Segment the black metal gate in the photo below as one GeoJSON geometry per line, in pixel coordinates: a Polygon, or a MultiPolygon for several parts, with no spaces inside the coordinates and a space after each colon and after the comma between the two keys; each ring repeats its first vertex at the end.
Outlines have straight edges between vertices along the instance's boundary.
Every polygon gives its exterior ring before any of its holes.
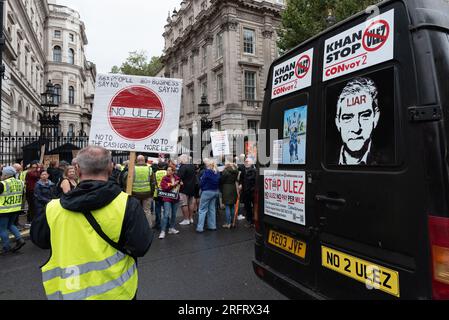
{"type": "MultiPolygon", "coordinates": [[[[0,164],[5,165],[11,165],[23,161],[24,166],[26,166],[35,160],[39,160],[41,155],[41,150],[45,144],[45,155],[59,155],[59,161],[63,160],[70,163],[74,157],[76,150],[80,150],[88,146],[90,138],[86,135],[68,135],[46,136],[42,136],[38,133],[32,134],[21,134],[1,133],[0,140],[0,164]]],[[[115,164],[121,164],[129,159],[129,152],[116,151],[112,151],[112,158],[115,164]]],[[[147,155],[155,156],[150,154],[144,154],[147,155]]]]}

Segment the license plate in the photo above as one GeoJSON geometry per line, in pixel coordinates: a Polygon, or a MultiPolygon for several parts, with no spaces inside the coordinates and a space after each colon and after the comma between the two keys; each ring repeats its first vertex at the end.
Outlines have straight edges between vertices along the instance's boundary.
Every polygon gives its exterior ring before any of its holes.
{"type": "Polygon", "coordinates": [[[368,290],[377,289],[394,296],[400,297],[399,278],[399,273],[395,271],[373,263],[363,260],[341,252],[322,246],[322,266],[351,278],[362,283],[366,284],[368,290]]]}
{"type": "Polygon", "coordinates": [[[285,251],[304,259],[306,255],[306,247],[307,247],[306,243],[298,240],[286,235],[271,230],[269,233],[268,242],[270,244],[285,251]]]}

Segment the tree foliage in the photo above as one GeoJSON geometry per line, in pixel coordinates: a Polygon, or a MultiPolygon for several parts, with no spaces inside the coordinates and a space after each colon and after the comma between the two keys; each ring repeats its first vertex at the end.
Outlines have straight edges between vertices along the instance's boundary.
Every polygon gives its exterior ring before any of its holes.
{"type": "Polygon", "coordinates": [[[281,50],[285,51],[292,48],[311,37],[323,31],[333,23],[343,20],[356,13],[364,10],[371,5],[378,3],[380,0],[287,0],[287,6],[282,15],[282,27],[279,33],[280,37],[278,44],[281,50]],[[329,19],[329,16],[333,16],[335,20],[329,19]]]}
{"type": "Polygon", "coordinates": [[[160,57],[154,56],[149,60],[146,52],[142,51],[139,52],[135,51],[134,52],[130,52],[129,56],[123,64],[119,67],[117,66],[113,66],[111,72],[116,73],[129,75],[146,76],[154,76],[160,71],[163,66],[160,57]]]}

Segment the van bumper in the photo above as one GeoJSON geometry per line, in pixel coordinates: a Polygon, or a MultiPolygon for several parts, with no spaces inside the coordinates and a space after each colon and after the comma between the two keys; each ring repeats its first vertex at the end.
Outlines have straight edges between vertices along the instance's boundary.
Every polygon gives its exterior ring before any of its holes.
{"type": "Polygon", "coordinates": [[[328,300],[328,298],[280,274],[268,266],[258,261],[253,260],[253,267],[254,271],[259,278],[284,295],[290,299],[297,300],[328,300]],[[264,273],[262,277],[260,273],[264,273]]]}

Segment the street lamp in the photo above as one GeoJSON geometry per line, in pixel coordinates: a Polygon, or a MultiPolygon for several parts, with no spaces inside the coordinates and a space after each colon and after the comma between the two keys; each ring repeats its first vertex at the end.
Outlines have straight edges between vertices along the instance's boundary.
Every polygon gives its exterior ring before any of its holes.
{"type": "Polygon", "coordinates": [[[330,27],[336,23],[337,21],[337,20],[334,14],[333,15],[333,11],[334,10],[330,9],[328,11],[328,16],[326,18],[326,22],[328,27],[330,27]]]}
{"type": "MultiPolygon", "coordinates": [[[[4,10],[4,0],[0,0],[0,26],[2,31],[0,35],[0,135],[2,131],[1,123],[2,125],[2,98],[1,100],[2,94],[2,81],[5,74],[5,67],[3,63],[3,52],[5,45],[5,39],[3,35],[3,28],[4,20],[3,22],[4,10]]],[[[2,147],[3,149],[3,144],[2,147]]]]}
{"type": "Polygon", "coordinates": [[[208,104],[207,97],[204,93],[201,98],[201,102],[198,106],[198,114],[201,118],[201,152],[203,152],[205,146],[207,141],[203,141],[203,133],[213,128],[213,121],[208,119],[208,117],[210,114],[210,104],[208,104]]]}
{"type": "Polygon", "coordinates": [[[59,126],[60,122],[59,118],[59,114],[54,114],[51,108],[57,108],[59,105],[59,95],[55,92],[55,88],[50,79],[46,86],[47,91],[41,94],[41,105],[44,109],[43,113],[39,115],[39,120],[41,128],[41,137],[45,136],[49,137],[56,134],[59,130],[59,126]]]}

